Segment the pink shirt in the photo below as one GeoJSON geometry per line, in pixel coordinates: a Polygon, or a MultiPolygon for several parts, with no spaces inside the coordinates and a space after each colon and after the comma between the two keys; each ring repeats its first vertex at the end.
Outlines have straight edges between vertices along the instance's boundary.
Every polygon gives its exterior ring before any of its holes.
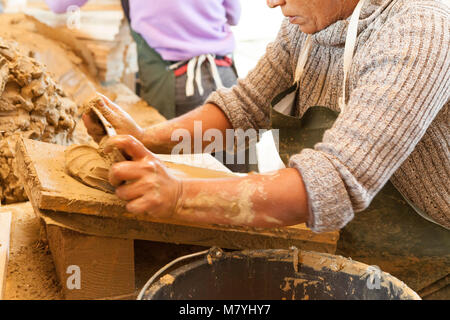
{"type": "MultiPolygon", "coordinates": [[[[150,46],[154,49],[166,60],[174,61],[187,60],[202,54],[208,54],[225,55],[232,52],[235,47],[235,40],[229,25],[236,25],[240,19],[241,9],[239,0],[130,0],[130,15],[132,28],[144,38],[150,46]]],[[[88,0],[45,0],[51,9],[57,13],[64,13],[70,5],[83,6],[88,0]]]]}

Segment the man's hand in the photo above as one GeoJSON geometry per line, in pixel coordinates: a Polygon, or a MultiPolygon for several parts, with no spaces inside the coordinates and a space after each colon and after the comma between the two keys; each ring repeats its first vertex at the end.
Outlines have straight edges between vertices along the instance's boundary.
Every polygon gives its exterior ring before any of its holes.
{"type": "Polygon", "coordinates": [[[116,163],[111,167],[109,178],[111,184],[116,187],[116,194],[119,198],[128,202],[126,208],[129,213],[146,214],[156,218],[167,218],[173,215],[177,209],[177,205],[182,193],[182,181],[174,177],[168,173],[163,163],[152,154],[142,143],[132,136],[119,135],[109,138],[106,143],[105,152],[110,152],[114,146],[130,157],[133,161],[127,161],[116,163]]]}
{"type": "MultiPolygon", "coordinates": [[[[134,121],[130,115],[106,97],[100,94],[99,95],[102,99],[103,103],[97,105],[97,108],[114,128],[119,135],[130,135],[141,141],[143,134],[143,129],[134,121]]],[[[98,144],[105,134],[104,130],[94,119],[93,120],[87,112],[82,118],[89,134],[98,144]]]]}

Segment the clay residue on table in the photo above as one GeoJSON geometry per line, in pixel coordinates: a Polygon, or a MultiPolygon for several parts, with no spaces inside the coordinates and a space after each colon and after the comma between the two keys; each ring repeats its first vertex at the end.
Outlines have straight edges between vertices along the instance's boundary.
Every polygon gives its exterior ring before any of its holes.
{"type": "Polygon", "coordinates": [[[114,187],[109,184],[108,177],[110,165],[99,153],[97,148],[86,145],[75,145],[66,149],[65,154],[65,163],[67,171],[74,178],[87,185],[109,193],[114,193],[114,187]]]}
{"type": "Polygon", "coordinates": [[[47,73],[45,67],[34,59],[21,53],[18,49],[18,43],[4,40],[0,38],[0,178],[0,199],[4,204],[26,200],[26,196],[16,173],[17,168],[14,160],[16,141],[21,137],[64,145],[71,145],[76,122],[77,106],[53,80],[47,73]]]}
{"type": "Polygon", "coordinates": [[[0,207],[0,212],[1,210],[12,212],[11,247],[6,279],[5,300],[58,300],[63,299],[61,288],[57,279],[55,269],[50,251],[48,247],[40,220],[35,214],[29,201],[0,207]]]}

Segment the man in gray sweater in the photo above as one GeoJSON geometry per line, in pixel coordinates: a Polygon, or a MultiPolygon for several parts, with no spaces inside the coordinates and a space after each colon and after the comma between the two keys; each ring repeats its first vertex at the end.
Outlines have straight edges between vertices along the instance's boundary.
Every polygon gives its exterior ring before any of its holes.
{"type": "MultiPolygon", "coordinates": [[[[121,135],[109,142],[130,154],[135,160],[116,164],[111,171],[111,182],[118,186],[124,181],[134,181],[117,188],[117,196],[129,202],[127,208],[131,212],[200,223],[212,223],[266,227],[276,227],[306,222],[313,231],[320,232],[342,228],[354,217],[354,213],[366,209],[374,197],[390,179],[411,206],[426,218],[446,228],[450,227],[450,183],[449,136],[450,36],[449,7],[441,0],[368,0],[361,3],[357,0],[319,0],[266,0],[271,7],[279,6],[286,17],[276,40],[268,46],[265,54],[246,78],[230,89],[221,89],[211,95],[205,105],[183,116],[143,130],[116,105],[106,100],[102,111],[121,135]],[[315,146],[298,151],[290,158],[289,167],[267,174],[251,174],[244,177],[216,180],[182,180],[169,175],[164,166],[150,151],[169,154],[179,141],[173,141],[172,134],[176,129],[185,128],[194,138],[194,121],[201,121],[203,131],[214,127],[225,134],[227,129],[270,128],[272,109],[269,104],[275,96],[292,86],[295,82],[298,86],[293,113],[299,119],[313,106],[323,106],[340,113],[332,126],[315,146]],[[342,73],[345,47],[351,17],[359,2],[361,11],[356,19],[355,41],[351,66],[342,73]],[[297,83],[295,77],[301,51],[309,54],[297,83]]],[[[86,115],[84,120],[90,134],[98,139],[101,132],[86,115]]]]}

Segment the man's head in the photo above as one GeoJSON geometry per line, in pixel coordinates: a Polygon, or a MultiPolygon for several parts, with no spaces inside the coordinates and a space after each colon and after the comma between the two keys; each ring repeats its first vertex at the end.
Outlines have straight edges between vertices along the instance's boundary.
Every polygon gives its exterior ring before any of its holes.
{"type": "Polygon", "coordinates": [[[288,17],[292,24],[297,24],[304,33],[312,34],[320,31],[339,20],[345,19],[350,16],[359,1],[360,0],[266,0],[269,7],[273,8],[280,7],[284,16],[288,17]]]}

